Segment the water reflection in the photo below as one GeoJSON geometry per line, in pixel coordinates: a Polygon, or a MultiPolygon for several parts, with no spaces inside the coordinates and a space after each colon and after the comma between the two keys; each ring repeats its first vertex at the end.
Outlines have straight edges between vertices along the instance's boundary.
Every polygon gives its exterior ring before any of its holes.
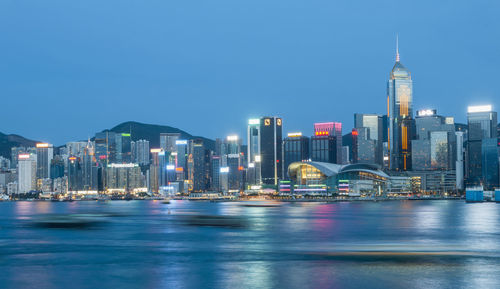
{"type": "Polygon", "coordinates": [[[0,288],[71,288],[76,284],[81,288],[199,288],[206,287],[239,288],[374,288],[463,288],[500,288],[500,250],[499,203],[470,204],[454,201],[284,204],[278,207],[246,207],[234,202],[220,203],[180,201],[174,200],[169,204],[145,201],[81,202],[62,203],[56,202],[24,202],[0,203],[0,273],[0,288]],[[91,230],[36,228],[25,226],[30,219],[50,215],[83,215],[93,214],[108,220],[102,226],[91,230]],[[210,222],[226,222],[230,220],[243,220],[249,225],[244,227],[223,226],[187,225],[183,222],[186,216],[194,216],[210,222]]]}

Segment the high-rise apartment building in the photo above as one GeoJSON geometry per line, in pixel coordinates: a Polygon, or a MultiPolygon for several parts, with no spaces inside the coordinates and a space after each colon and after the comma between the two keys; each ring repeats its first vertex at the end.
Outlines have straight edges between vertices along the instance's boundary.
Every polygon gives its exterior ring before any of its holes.
{"type": "Polygon", "coordinates": [[[36,190],[37,184],[37,177],[36,179],[37,171],[37,158],[35,154],[29,153],[29,154],[26,153],[18,155],[18,193],[27,193],[32,190],[36,190]]]}
{"type": "Polygon", "coordinates": [[[139,140],[134,143],[134,162],[140,165],[141,166],[145,166],[149,165],[150,161],[150,145],[149,141],[145,140],[139,140]]]}

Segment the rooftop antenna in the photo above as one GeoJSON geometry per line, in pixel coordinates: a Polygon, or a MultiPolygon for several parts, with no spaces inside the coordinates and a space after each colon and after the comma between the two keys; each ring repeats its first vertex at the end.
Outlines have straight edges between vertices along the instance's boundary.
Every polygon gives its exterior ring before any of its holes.
{"type": "Polygon", "coordinates": [[[399,48],[399,44],[398,33],[396,36],[396,62],[399,62],[400,61],[399,48]]]}

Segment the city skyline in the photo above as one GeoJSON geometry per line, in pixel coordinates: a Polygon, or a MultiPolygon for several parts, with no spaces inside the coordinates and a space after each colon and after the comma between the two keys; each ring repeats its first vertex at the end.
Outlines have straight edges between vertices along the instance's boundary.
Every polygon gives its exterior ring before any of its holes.
{"type": "Polygon", "coordinates": [[[302,7],[301,1],[278,15],[278,4],[268,4],[268,11],[250,10],[246,16],[237,10],[239,4],[227,3],[226,9],[218,10],[203,5],[189,13],[179,13],[170,18],[161,16],[160,12],[183,9],[185,4],[159,6],[158,13],[148,6],[101,4],[104,11],[118,10],[120,16],[106,17],[91,9],[64,3],[66,15],[46,4],[33,3],[34,13],[16,3],[3,3],[0,31],[6,44],[0,50],[3,60],[0,66],[0,93],[4,98],[4,106],[13,108],[0,115],[0,132],[18,134],[29,138],[59,145],[75,139],[84,139],[99,131],[128,120],[178,127],[192,134],[212,138],[232,134],[245,135],[246,119],[263,115],[278,115],[283,118],[285,131],[309,131],[314,123],[333,121],[344,123],[345,129],[353,126],[353,113],[385,113],[385,86],[390,68],[394,63],[396,33],[400,38],[401,61],[411,70],[414,78],[415,110],[427,108],[437,109],[439,114],[454,116],[457,122],[466,123],[466,108],[470,105],[493,104],[494,110],[500,107],[496,96],[500,93],[494,84],[499,67],[497,32],[498,22],[493,12],[498,4],[481,2],[472,8],[463,3],[456,3],[451,10],[445,3],[433,4],[433,11],[428,11],[429,2],[372,7],[381,14],[372,19],[373,25],[358,25],[355,21],[369,16],[370,10],[348,9],[359,3],[324,3],[323,13],[315,6],[302,7]],[[212,117],[209,124],[203,119],[187,117],[201,114],[205,111],[225,111],[212,117]],[[398,10],[411,5],[415,15],[399,15],[398,10]],[[180,34],[175,28],[186,20],[191,21],[180,34]],[[465,23],[462,19],[465,13],[478,20],[465,23]],[[131,24],[124,21],[134,16],[143,21],[131,24]],[[68,25],[66,30],[53,29],[61,23],[68,25]],[[400,23],[396,29],[386,27],[393,21],[400,23]],[[252,19],[261,19],[263,23],[254,27],[252,19]],[[84,19],[94,19],[93,23],[77,24],[84,19]],[[447,13],[446,22],[439,19],[440,13],[447,13]],[[138,38],[120,37],[133,32],[138,38]],[[201,45],[212,39],[216,38],[208,47],[201,45]],[[140,16],[152,12],[150,20],[140,16]],[[227,23],[235,23],[239,30],[230,27],[227,23]],[[277,24],[274,17],[278,17],[283,24],[277,24]],[[29,16],[28,21],[17,21],[29,16]],[[274,41],[277,34],[280,41],[274,41]]]}

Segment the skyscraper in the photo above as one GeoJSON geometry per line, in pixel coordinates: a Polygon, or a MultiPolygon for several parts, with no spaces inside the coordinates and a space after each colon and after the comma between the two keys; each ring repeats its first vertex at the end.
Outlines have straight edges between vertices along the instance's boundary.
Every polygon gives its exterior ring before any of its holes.
{"type": "Polygon", "coordinates": [[[400,63],[399,49],[397,45],[396,52],[396,62],[390,74],[390,78],[388,82],[387,91],[388,114],[389,122],[389,133],[388,137],[389,155],[389,169],[397,171],[405,171],[411,169],[411,147],[410,143],[413,137],[414,128],[413,115],[413,98],[412,81],[410,71],[400,63]]]}
{"type": "MultiPolygon", "coordinates": [[[[355,121],[354,129],[367,128],[369,132],[364,136],[365,140],[369,143],[374,145],[374,152],[373,156],[364,155],[369,159],[373,158],[374,162],[383,166],[383,117],[376,114],[361,114],[357,113],[354,115],[355,121]]],[[[358,156],[362,156],[362,147],[358,147],[358,156]]],[[[361,140],[358,144],[361,144],[361,140]]],[[[360,137],[358,134],[358,139],[360,137]]]]}
{"type": "Polygon", "coordinates": [[[287,137],[283,140],[283,169],[282,167],[284,178],[287,178],[288,167],[291,163],[296,162],[306,161],[310,158],[309,149],[309,138],[301,134],[303,133],[288,133],[287,137]]]}
{"type": "Polygon", "coordinates": [[[263,184],[274,185],[278,185],[278,179],[282,177],[282,167],[281,163],[282,159],[282,119],[278,117],[262,117],[260,120],[260,161],[261,179],[263,184]]]}
{"type": "Polygon", "coordinates": [[[497,139],[497,113],[492,111],[491,105],[487,105],[483,106],[469,106],[467,115],[468,119],[468,130],[467,153],[467,185],[477,185],[482,184],[485,179],[483,167],[483,148],[482,141],[488,139],[497,139]]]}
{"type": "Polygon", "coordinates": [[[149,165],[150,161],[150,152],[149,141],[145,140],[139,140],[135,142],[134,150],[135,148],[134,159],[135,163],[137,163],[142,166],[149,165]]]}
{"type": "Polygon", "coordinates": [[[314,123],[314,134],[311,138],[311,157],[312,161],[324,162],[342,164],[342,127],[341,123],[335,122],[329,122],[325,123],[314,123]]]}
{"type": "Polygon", "coordinates": [[[51,161],[53,157],[53,148],[52,144],[44,143],[37,143],[36,146],[37,168],[37,178],[40,179],[50,178],[50,167],[51,161]]]}
{"type": "Polygon", "coordinates": [[[26,193],[37,188],[36,187],[37,161],[37,158],[35,154],[26,153],[18,155],[18,193],[26,193]]]}
{"type": "Polygon", "coordinates": [[[167,152],[176,152],[177,147],[176,146],[176,141],[180,139],[180,133],[160,133],[160,148],[167,152]]]}
{"type": "Polygon", "coordinates": [[[412,161],[412,169],[420,171],[431,170],[452,170],[455,168],[456,152],[456,140],[454,119],[451,117],[445,117],[437,114],[436,110],[427,109],[425,110],[419,110],[415,119],[415,126],[416,128],[415,139],[411,141],[412,161]]]}
{"type": "MultiPolygon", "coordinates": [[[[314,139],[334,137],[335,139],[335,159],[328,161],[333,163],[342,164],[342,123],[338,122],[327,122],[323,123],[314,123],[314,139]]],[[[330,148],[327,149],[330,150],[330,148]]]]}
{"type": "Polygon", "coordinates": [[[248,162],[247,166],[252,169],[252,178],[248,178],[250,185],[261,185],[261,178],[260,163],[261,159],[260,152],[260,119],[249,119],[248,123],[247,138],[247,162],[248,162]]]}

